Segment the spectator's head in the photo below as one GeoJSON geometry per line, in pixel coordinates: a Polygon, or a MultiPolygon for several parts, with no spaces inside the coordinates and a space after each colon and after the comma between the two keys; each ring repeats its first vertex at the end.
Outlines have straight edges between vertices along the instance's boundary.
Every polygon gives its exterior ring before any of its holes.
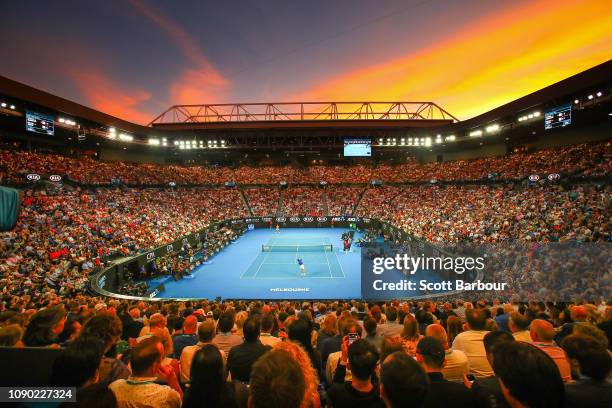
{"type": "Polygon", "coordinates": [[[337,318],[335,314],[331,313],[326,315],[321,325],[321,331],[329,335],[334,335],[338,333],[337,324],[337,318]]]}
{"type": "Polygon", "coordinates": [[[365,331],[366,331],[369,336],[373,336],[376,335],[377,324],[375,319],[370,316],[366,316],[363,323],[365,331]]]}
{"type": "Polygon", "coordinates": [[[235,316],[235,322],[236,328],[240,331],[242,330],[245,322],[249,316],[247,312],[245,311],[239,311],[235,316]]]}
{"type": "Polygon", "coordinates": [[[250,382],[249,408],[299,408],[303,401],[306,389],[306,384],[303,373],[298,364],[289,353],[283,350],[272,350],[259,358],[252,367],[250,382]]]}
{"type": "Polygon", "coordinates": [[[423,365],[426,371],[441,371],[444,365],[445,359],[445,353],[444,348],[439,340],[433,337],[423,337],[417,345],[416,354],[417,361],[423,365]]]}
{"type": "Polygon", "coordinates": [[[444,348],[444,349],[448,349],[448,337],[444,327],[439,324],[429,324],[426,329],[425,335],[437,339],[444,348]]]}
{"type": "Polygon", "coordinates": [[[71,343],[53,363],[51,375],[49,380],[51,385],[57,387],[80,387],[97,382],[99,375],[99,368],[102,357],[103,347],[103,343],[98,339],[91,337],[81,337],[71,343]]]}
{"type": "Polygon", "coordinates": [[[165,317],[160,313],[155,313],[153,314],[152,314],[148,321],[149,325],[150,328],[153,329],[159,327],[166,327],[167,321],[165,317]]]}
{"type": "Polygon", "coordinates": [[[154,336],[146,338],[135,345],[132,349],[130,359],[130,364],[133,376],[154,376],[161,364],[164,357],[164,348],[160,340],[154,336]]]}
{"type": "Polygon", "coordinates": [[[386,309],[386,313],[385,314],[388,322],[396,322],[397,320],[398,315],[397,310],[395,307],[391,306],[386,309]]]}
{"type": "Polygon", "coordinates": [[[563,382],[558,367],[546,353],[534,345],[523,342],[509,342],[493,349],[493,369],[499,380],[504,397],[511,407],[542,407],[559,408],[563,406],[565,392],[563,382]]]}
{"type": "Polygon", "coordinates": [[[404,339],[411,340],[415,340],[419,338],[419,327],[418,322],[415,317],[410,314],[406,314],[404,318],[403,325],[403,329],[401,335],[404,339]]]}
{"type": "Polygon", "coordinates": [[[23,346],[22,340],[23,332],[23,328],[16,324],[12,324],[0,328],[0,347],[18,347],[23,346]]]}
{"type": "Polygon", "coordinates": [[[207,343],[211,342],[215,334],[215,325],[214,321],[210,320],[206,320],[200,324],[197,331],[198,337],[199,342],[203,343],[207,343]]]}
{"type": "Polygon", "coordinates": [[[72,408],[117,408],[117,400],[112,390],[104,383],[95,383],[78,389],[76,395],[76,402],[67,403],[72,408]]]}
{"type": "Polygon", "coordinates": [[[195,406],[205,401],[207,405],[214,406],[219,406],[221,394],[220,391],[225,382],[225,371],[223,358],[220,351],[215,345],[207,344],[198,350],[195,354],[192,361],[190,375],[190,387],[184,402],[185,406],[195,406]]]}
{"type": "Polygon", "coordinates": [[[512,312],[509,317],[508,325],[510,329],[513,333],[523,331],[529,329],[530,322],[530,318],[526,315],[518,312],[512,312]]]}
{"type": "Polygon", "coordinates": [[[260,335],[260,320],[259,316],[249,316],[245,321],[243,325],[243,330],[244,340],[247,342],[253,342],[257,341],[260,335]]]}
{"type": "Polygon", "coordinates": [[[302,345],[306,351],[310,352],[312,349],[311,339],[312,331],[312,327],[310,322],[306,319],[302,318],[297,318],[289,327],[288,335],[289,339],[297,342],[302,345]]]}
{"type": "Polygon", "coordinates": [[[381,396],[388,408],[418,407],[422,407],[429,392],[429,380],[427,375],[421,366],[411,357],[403,352],[399,351],[390,355],[384,360],[381,370],[381,396]]]}
{"type": "Polygon", "coordinates": [[[348,364],[352,374],[355,378],[364,381],[369,380],[375,369],[379,359],[379,354],[375,346],[366,340],[358,339],[351,344],[348,348],[348,364]]]}
{"type": "Polygon", "coordinates": [[[536,319],[531,322],[530,329],[530,335],[531,339],[535,342],[549,343],[553,342],[556,333],[552,324],[546,320],[540,319],[536,319]]]}
{"type": "Polygon", "coordinates": [[[310,358],[301,345],[295,342],[289,341],[283,341],[274,345],[274,350],[283,350],[289,353],[293,359],[297,362],[301,369],[305,379],[306,387],[306,394],[307,398],[304,402],[306,403],[311,400],[317,401],[319,400],[318,387],[319,383],[317,375],[310,358]]]}
{"type": "Polygon", "coordinates": [[[157,337],[161,341],[164,348],[164,356],[170,356],[173,352],[174,347],[172,338],[168,330],[164,327],[165,328],[155,328],[149,333],[153,336],[157,337]]]}
{"type": "Polygon", "coordinates": [[[572,366],[578,368],[581,375],[600,381],[605,380],[609,375],[612,369],[612,358],[606,347],[594,338],[583,334],[573,334],[566,337],[561,344],[572,364],[572,366]]]}
{"type": "Polygon", "coordinates": [[[468,326],[472,330],[486,330],[487,316],[485,309],[475,308],[466,309],[466,318],[468,326]]]}
{"type": "Polygon", "coordinates": [[[56,343],[59,335],[63,330],[66,317],[66,313],[62,305],[56,305],[41,310],[33,314],[27,327],[23,339],[25,346],[43,346],[56,343]]]}
{"type": "Polygon", "coordinates": [[[129,310],[129,315],[135,320],[139,320],[141,316],[141,312],[139,308],[135,307],[129,310]]]}
{"type": "Polygon", "coordinates": [[[380,361],[383,362],[386,358],[388,356],[398,351],[402,351],[404,350],[402,338],[398,336],[387,336],[383,338],[381,348],[381,352],[380,361]]]}
{"type": "Polygon", "coordinates": [[[234,314],[230,311],[225,311],[220,315],[218,323],[218,331],[221,333],[229,333],[233,329],[234,323],[234,314]]]}
{"type": "Polygon", "coordinates": [[[118,342],[122,333],[122,325],[121,321],[117,316],[106,313],[102,313],[96,315],[87,321],[81,330],[80,336],[91,336],[102,340],[104,345],[104,354],[114,345],[118,342]]]}
{"type": "Polygon", "coordinates": [[[183,326],[183,333],[189,335],[195,334],[197,330],[198,325],[198,321],[196,316],[191,315],[184,319],[183,326]]]}
{"type": "Polygon", "coordinates": [[[583,322],[576,322],[573,326],[572,334],[582,334],[591,337],[599,342],[603,347],[607,348],[609,344],[608,338],[605,332],[594,325],[589,323],[583,322]]]}
{"type": "Polygon", "coordinates": [[[452,344],[452,342],[457,335],[463,331],[462,323],[460,318],[458,316],[452,315],[447,318],[447,332],[449,339],[449,343],[452,344]]]}
{"type": "Polygon", "coordinates": [[[265,333],[272,333],[272,332],[274,328],[275,318],[273,314],[271,313],[267,313],[262,316],[261,321],[261,331],[265,333]]]}
{"type": "Polygon", "coordinates": [[[483,341],[487,359],[491,365],[493,361],[493,354],[496,347],[502,346],[506,343],[511,343],[516,342],[514,338],[510,333],[503,331],[493,331],[488,333],[484,336],[483,341]]]}
{"type": "Polygon", "coordinates": [[[587,309],[583,306],[574,306],[570,308],[570,317],[573,322],[583,322],[587,320],[588,314],[587,309]]]}

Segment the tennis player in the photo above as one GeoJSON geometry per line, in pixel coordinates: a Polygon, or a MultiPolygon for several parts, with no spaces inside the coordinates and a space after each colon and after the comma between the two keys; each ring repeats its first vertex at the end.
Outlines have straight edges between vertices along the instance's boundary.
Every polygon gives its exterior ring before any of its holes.
{"type": "Polygon", "coordinates": [[[300,271],[300,275],[303,277],[307,276],[306,275],[304,262],[302,258],[297,258],[297,262],[299,266],[300,271]]]}
{"type": "Polygon", "coordinates": [[[280,225],[278,224],[276,224],[275,231],[276,233],[280,233],[280,225]]]}

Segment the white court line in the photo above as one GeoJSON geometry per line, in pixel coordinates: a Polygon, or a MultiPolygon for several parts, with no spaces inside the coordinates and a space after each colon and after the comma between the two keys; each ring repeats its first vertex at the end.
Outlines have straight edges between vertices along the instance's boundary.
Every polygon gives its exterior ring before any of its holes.
{"type": "MultiPolygon", "coordinates": [[[[268,252],[261,262],[254,276],[252,277],[254,278],[256,277],[264,263],[265,263],[265,261],[271,252],[268,252]]],[[[274,241],[276,240],[276,237],[274,237],[273,240],[274,241]]],[[[272,245],[274,242],[273,242],[269,244],[272,245]]],[[[241,278],[242,280],[242,275],[241,278]]],[[[246,271],[245,272],[246,274],[246,271]]],[[[244,276],[244,273],[243,274],[244,276]]]]}
{"type": "MultiPolygon", "coordinates": [[[[296,265],[292,262],[288,263],[280,263],[268,262],[267,265],[296,265]]],[[[316,263],[312,262],[307,263],[310,265],[326,265],[329,263],[318,262],[316,263]]]]}
{"type": "Polygon", "coordinates": [[[337,259],[337,261],[340,267],[341,271],[343,275],[343,278],[346,278],[346,276],[344,272],[343,268],[338,257],[337,253],[334,250],[334,253],[337,259]]]}
{"type": "Polygon", "coordinates": [[[312,276],[306,276],[305,278],[303,277],[258,277],[260,278],[251,277],[241,278],[244,279],[255,279],[259,280],[264,279],[280,279],[284,280],[293,279],[299,280],[310,279],[343,279],[340,277],[326,276],[322,277],[312,276]]]}
{"type": "Polygon", "coordinates": [[[333,277],[333,275],[331,271],[331,268],[328,257],[327,256],[327,252],[325,252],[326,262],[329,271],[330,277],[333,277]]]}

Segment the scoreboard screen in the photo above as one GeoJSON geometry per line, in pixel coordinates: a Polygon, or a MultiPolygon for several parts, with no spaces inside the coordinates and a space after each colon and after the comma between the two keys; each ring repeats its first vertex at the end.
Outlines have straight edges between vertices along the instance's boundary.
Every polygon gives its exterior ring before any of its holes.
{"type": "Polygon", "coordinates": [[[550,109],[545,112],[545,130],[561,127],[564,127],[571,124],[572,105],[570,104],[565,105],[550,109]]]}
{"type": "Polygon", "coordinates": [[[349,157],[371,157],[371,138],[345,138],[344,141],[344,156],[349,157]]]}
{"type": "Polygon", "coordinates": [[[26,130],[31,132],[44,134],[54,136],[54,120],[53,116],[46,115],[31,111],[26,111],[26,130]]]}

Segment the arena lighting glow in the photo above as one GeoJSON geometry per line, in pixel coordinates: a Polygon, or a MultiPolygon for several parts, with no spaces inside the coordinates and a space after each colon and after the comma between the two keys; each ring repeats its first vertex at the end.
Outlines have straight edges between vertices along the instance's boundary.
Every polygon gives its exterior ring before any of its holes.
{"type": "Polygon", "coordinates": [[[450,135],[446,137],[445,140],[445,141],[449,142],[447,141],[455,141],[456,137],[455,135],[450,135]]]}
{"type": "Polygon", "coordinates": [[[592,94],[588,96],[589,101],[590,100],[594,99],[594,97],[592,94]]]}
{"type": "Polygon", "coordinates": [[[470,138],[471,137],[475,137],[482,136],[483,132],[482,130],[476,130],[469,133],[470,138]]]}
{"type": "Polygon", "coordinates": [[[148,144],[156,146],[159,146],[161,143],[159,139],[150,138],[149,140],[148,138],[148,144]]]}
{"type": "Polygon", "coordinates": [[[7,104],[3,102],[0,104],[0,105],[2,108],[6,108],[7,106],[7,104]]]}
{"type": "Polygon", "coordinates": [[[13,110],[15,110],[15,105],[10,105],[10,109],[13,110]]]}
{"type": "MultiPolygon", "coordinates": [[[[498,124],[494,124],[486,127],[486,132],[488,133],[492,133],[496,132],[500,130],[500,125],[498,124]]],[[[531,119],[532,117],[533,119],[533,114],[529,115],[531,119]]]]}
{"type": "Polygon", "coordinates": [[[598,97],[601,97],[602,96],[602,92],[600,91],[596,93],[597,98],[598,97]]]}
{"type": "Polygon", "coordinates": [[[431,137],[427,137],[425,140],[425,146],[427,147],[431,146],[432,142],[432,141],[431,137]]]}
{"type": "Polygon", "coordinates": [[[124,133],[120,133],[119,136],[119,140],[121,140],[127,142],[132,142],[133,140],[133,136],[124,133]]]}
{"type": "Polygon", "coordinates": [[[166,147],[167,145],[167,140],[166,138],[162,138],[162,146],[166,147]]]}
{"type": "Polygon", "coordinates": [[[71,126],[76,126],[76,122],[72,120],[68,119],[61,117],[63,118],[59,118],[59,122],[66,125],[71,126]]]}
{"type": "Polygon", "coordinates": [[[575,99],[574,102],[575,104],[579,104],[580,100],[579,102],[579,99],[575,99]]]}

